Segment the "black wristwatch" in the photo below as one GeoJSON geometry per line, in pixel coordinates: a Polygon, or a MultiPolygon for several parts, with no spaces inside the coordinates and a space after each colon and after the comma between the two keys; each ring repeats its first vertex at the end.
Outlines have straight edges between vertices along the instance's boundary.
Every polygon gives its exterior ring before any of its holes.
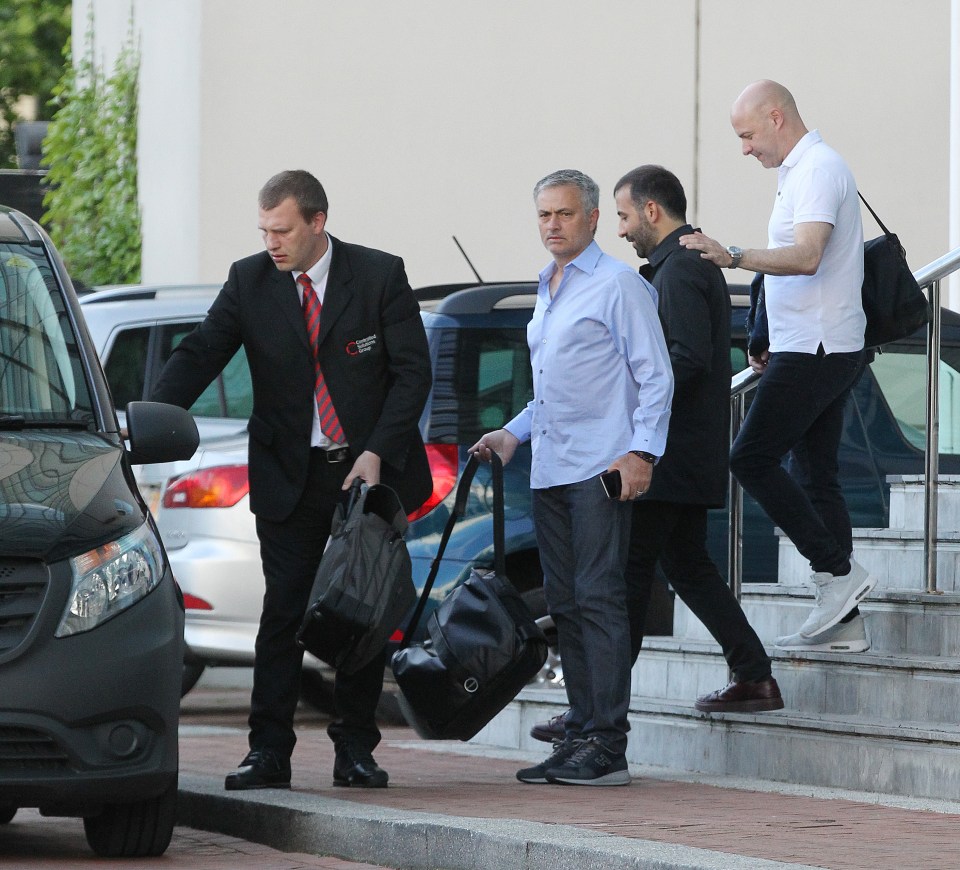
{"type": "Polygon", "coordinates": [[[650,453],[645,451],[635,450],[631,450],[630,452],[638,457],[642,460],[650,464],[656,464],[657,460],[657,457],[650,453]]]}

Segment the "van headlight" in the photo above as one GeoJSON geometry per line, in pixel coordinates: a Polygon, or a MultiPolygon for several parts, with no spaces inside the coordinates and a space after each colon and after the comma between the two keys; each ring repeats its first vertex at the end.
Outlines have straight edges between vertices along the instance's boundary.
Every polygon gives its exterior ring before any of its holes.
{"type": "Polygon", "coordinates": [[[144,523],[140,528],[110,543],[70,559],[73,578],[66,609],[56,632],[56,637],[64,637],[93,629],[139,601],[160,583],[163,570],[163,557],[159,542],[149,523],[144,523]]]}

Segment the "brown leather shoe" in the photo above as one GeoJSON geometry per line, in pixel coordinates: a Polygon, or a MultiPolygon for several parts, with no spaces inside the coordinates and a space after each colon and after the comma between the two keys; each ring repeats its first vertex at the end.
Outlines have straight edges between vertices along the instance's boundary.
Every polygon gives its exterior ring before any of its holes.
{"type": "Polygon", "coordinates": [[[563,713],[555,716],[544,722],[535,723],[530,730],[531,737],[537,740],[545,742],[551,742],[565,739],[565,721],[568,710],[563,713]]]}
{"type": "Polygon", "coordinates": [[[695,701],[695,709],[705,712],[756,712],[778,710],[785,706],[776,680],[770,676],[762,680],[746,682],[732,681],[724,688],[700,697],[695,701]]]}

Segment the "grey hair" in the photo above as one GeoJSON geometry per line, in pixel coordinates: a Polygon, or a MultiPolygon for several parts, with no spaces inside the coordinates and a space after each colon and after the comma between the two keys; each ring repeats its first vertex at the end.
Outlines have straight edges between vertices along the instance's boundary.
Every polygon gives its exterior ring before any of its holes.
{"type": "Polygon", "coordinates": [[[560,186],[573,186],[579,189],[583,206],[587,213],[599,208],[599,187],[593,179],[578,170],[565,169],[553,172],[538,181],[533,190],[533,196],[535,201],[544,189],[560,186]]]}

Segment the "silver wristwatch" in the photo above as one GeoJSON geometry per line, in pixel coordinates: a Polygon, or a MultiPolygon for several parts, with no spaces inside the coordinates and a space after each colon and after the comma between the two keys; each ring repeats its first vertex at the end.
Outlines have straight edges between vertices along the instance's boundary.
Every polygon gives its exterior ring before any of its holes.
{"type": "Polygon", "coordinates": [[[736,269],[739,265],[743,255],[743,252],[741,248],[734,246],[728,246],[725,251],[731,256],[732,260],[731,264],[727,267],[730,269],[736,269]]]}

